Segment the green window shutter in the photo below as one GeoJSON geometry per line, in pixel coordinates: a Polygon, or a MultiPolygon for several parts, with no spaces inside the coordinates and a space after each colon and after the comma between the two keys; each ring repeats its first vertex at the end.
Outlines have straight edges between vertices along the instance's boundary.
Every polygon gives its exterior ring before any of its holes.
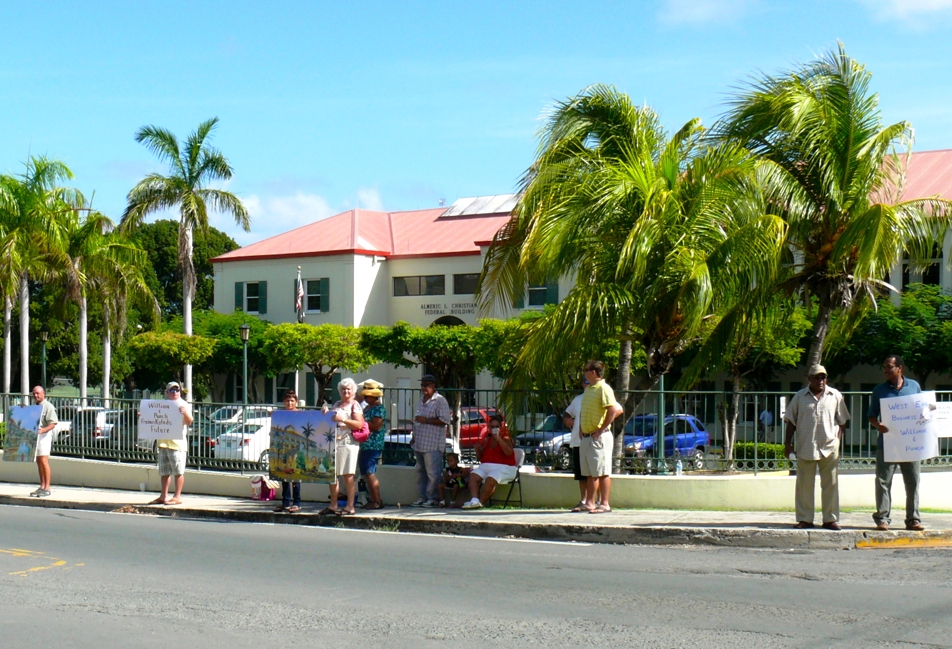
{"type": "Polygon", "coordinates": [[[235,282],[235,311],[244,311],[244,282],[235,282]]]}
{"type": "Polygon", "coordinates": [[[314,406],[318,405],[315,400],[316,386],[316,380],[312,372],[308,372],[306,375],[305,398],[308,406],[314,406]]]}
{"type": "Polygon", "coordinates": [[[547,283],[546,290],[546,295],[545,304],[557,304],[559,300],[559,289],[558,282],[547,283]]]}
{"type": "Polygon", "coordinates": [[[265,390],[263,402],[267,404],[272,402],[273,398],[274,384],[274,377],[265,377],[265,390]]]}
{"type": "Polygon", "coordinates": [[[321,312],[325,313],[329,312],[329,278],[322,278],[320,281],[321,310],[321,312]]]}
{"type": "Polygon", "coordinates": [[[225,397],[224,396],[225,401],[230,401],[234,402],[240,400],[236,394],[235,385],[235,378],[233,374],[229,373],[226,378],[225,397]]]}
{"type": "Polygon", "coordinates": [[[259,289],[259,306],[258,313],[262,315],[267,314],[267,282],[263,281],[258,283],[259,289]]]}

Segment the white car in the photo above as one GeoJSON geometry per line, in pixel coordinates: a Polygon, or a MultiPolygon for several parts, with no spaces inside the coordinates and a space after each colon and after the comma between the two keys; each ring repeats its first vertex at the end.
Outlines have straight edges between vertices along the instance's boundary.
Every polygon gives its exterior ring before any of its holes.
{"type": "Polygon", "coordinates": [[[214,459],[219,459],[258,463],[263,470],[267,470],[269,466],[269,459],[271,420],[270,416],[262,418],[251,419],[231,427],[217,437],[214,449],[214,459]]]}

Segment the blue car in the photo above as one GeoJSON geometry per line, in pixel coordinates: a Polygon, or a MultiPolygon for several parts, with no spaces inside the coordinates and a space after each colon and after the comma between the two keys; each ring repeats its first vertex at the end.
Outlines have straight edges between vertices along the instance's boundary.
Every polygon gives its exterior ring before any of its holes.
{"type": "MultiPolygon", "coordinates": [[[[664,457],[681,456],[686,467],[703,469],[705,453],[710,444],[710,437],[702,422],[692,415],[676,414],[665,416],[664,437],[664,457]]],[[[655,449],[657,437],[657,414],[635,415],[625,425],[625,452],[626,456],[655,458],[655,449]]]]}

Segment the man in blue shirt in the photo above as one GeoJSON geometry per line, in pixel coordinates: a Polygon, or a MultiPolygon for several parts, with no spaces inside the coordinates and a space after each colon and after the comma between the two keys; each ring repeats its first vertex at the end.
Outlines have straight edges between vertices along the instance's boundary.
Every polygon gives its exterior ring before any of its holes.
{"type": "Polygon", "coordinates": [[[903,377],[904,365],[903,359],[897,355],[890,355],[884,360],[882,368],[886,381],[874,388],[869,408],[867,413],[871,426],[879,431],[876,459],[876,499],[877,511],[873,516],[877,530],[885,531],[889,530],[891,507],[891,483],[897,465],[901,471],[906,492],[906,513],[905,526],[907,530],[920,531],[925,529],[921,523],[918,508],[918,490],[920,479],[920,461],[890,463],[884,462],[883,435],[889,429],[880,422],[881,414],[880,399],[919,394],[921,390],[917,381],[903,377]]]}

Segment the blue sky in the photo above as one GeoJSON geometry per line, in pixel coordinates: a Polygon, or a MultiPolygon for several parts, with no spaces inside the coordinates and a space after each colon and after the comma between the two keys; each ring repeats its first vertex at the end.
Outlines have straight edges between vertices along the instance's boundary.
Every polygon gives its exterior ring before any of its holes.
{"type": "Polygon", "coordinates": [[[144,124],[164,126],[183,138],[200,122],[215,115],[222,121],[213,139],[235,169],[227,188],[242,197],[254,217],[253,231],[246,235],[218,216],[212,222],[246,244],[355,206],[392,210],[424,208],[465,196],[512,192],[533,157],[541,115],[555,103],[594,83],[609,83],[658,110],[670,130],[697,116],[710,126],[733,91],[758,69],[773,74],[844,43],[849,53],[871,69],[885,121],[909,120],[916,129],[916,150],[952,148],[952,0],[786,0],[527,1],[251,2],[20,2],[0,1],[0,171],[18,173],[29,154],[45,154],[64,160],[76,174],[75,186],[95,197],[94,206],[118,220],[129,188],[148,171],[166,171],[132,136],[144,124]]]}

